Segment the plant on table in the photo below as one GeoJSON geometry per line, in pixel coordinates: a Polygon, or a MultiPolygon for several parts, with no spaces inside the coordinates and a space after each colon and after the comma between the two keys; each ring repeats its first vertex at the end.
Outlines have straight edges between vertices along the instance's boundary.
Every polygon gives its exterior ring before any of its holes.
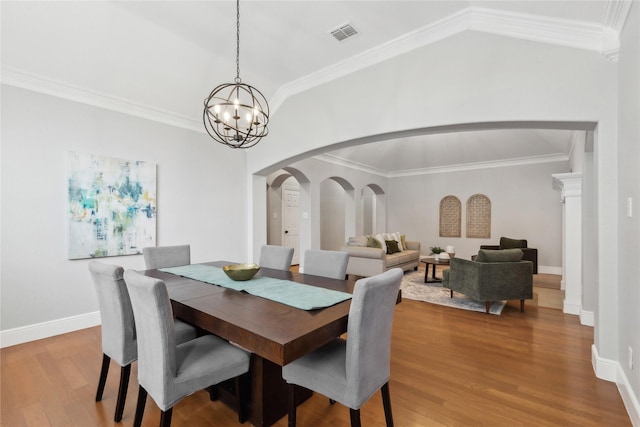
{"type": "Polygon", "coordinates": [[[433,246],[435,247],[430,247],[431,253],[431,255],[434,255],[435,260],[438,261],[439,261],[441,252],[442,253],[446,251],[445,250],[438,246],[433,246]]]}

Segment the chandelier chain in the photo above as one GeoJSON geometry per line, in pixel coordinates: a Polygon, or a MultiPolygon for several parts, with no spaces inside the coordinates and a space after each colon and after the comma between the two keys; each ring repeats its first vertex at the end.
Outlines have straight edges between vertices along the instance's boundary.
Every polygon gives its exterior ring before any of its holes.
{"type": "Polygon", "coordinates": [[[237,0],[237,32],[236,34],[237,38],[236,61],[237,75],[235,80],[237,84],[241,82],[240,75],[240,65],[239,61],[240,49],[240,6],[239,4],[240,0],[237,0]]]}
{"type": "Polygon", "coordinates": [[[269,108],[267,100],[259,90],[240,81],[240,0],[236,0],[236,73],[235,83],[224,83],[214,88],[204,102],[203,120],[206,132],[216,141],[232,148],[249,148],[255,145],[268,134],[269,108]]]}

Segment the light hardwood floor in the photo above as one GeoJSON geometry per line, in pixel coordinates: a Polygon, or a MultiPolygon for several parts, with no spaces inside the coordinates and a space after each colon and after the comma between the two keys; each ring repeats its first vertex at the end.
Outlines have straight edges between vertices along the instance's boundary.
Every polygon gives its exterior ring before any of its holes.
{"type": "MultiPolygon", "coordinates": [[[[524,313],[520,313],[518,304],[508,304],[500,317],[405,300],[396,307],[393,333],[390,389],[395,426],[627,426],[631,425],[615,384],[597,379],[591,365],[592,328],[582,326],[576,316],[564,315],[560,310],[527,303],[524,313]]],[[[112,422],[118,385],[119,367],[112,363],[102,403],[94,401],[101,360],[100,327],[95,327],[1,350],[1,425],[6,427],[33,426],[103,426],[132,424],[137,394],[136,365],[132,369],[130,386],[122,424],[112,422]]],[[[178,403],[173,412],[173,426],[237,426],[236,414],[220,402],[211,402],[205,392],[199,392],[178,403]]],[[[316,394],[298,409],[298,426],[349,426],[349,410],[339,405],[329,405],[326,398],[316,394]]],[[[361,409],[363,426],[384,426],[384,417],[380,394],[378,393],[361,409]]],[[[143,426],[158,426],[159,411],[149,398],[143,426]]],[[[285,417],[274,425],[282,427],[287,425],[285,417]]]]}

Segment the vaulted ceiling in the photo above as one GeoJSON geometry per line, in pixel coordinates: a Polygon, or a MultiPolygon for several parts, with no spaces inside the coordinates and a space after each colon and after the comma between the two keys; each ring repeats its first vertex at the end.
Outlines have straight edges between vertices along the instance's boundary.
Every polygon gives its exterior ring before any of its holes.
{"type": "MultiPolygon", "coordinates": [[[[236,74],[235,1],[175,1],[47,2],[2,2],[2,82],[114,109],[127,110],[141,116],[202,131],[200,120],[203,99],[216,84],[232,81],[236,74]]],[[[595,51],[612,61],[616,56],[617,31],[622,24],[621,1],[240,1],[240,75],[243,81],[259,88],[271,102],[273,120],[277,120],[277,108],[288,96],[384,59],[468,30],[478,31],[595,51]],[[329,32],[348,22],[359,34],[338,42],[329,32]]],[[[423,170],[437,170],[473,165],[566,159],[580,133],[567,130],[534,130],[521,129],[447,133],[369,144],[328,153],[324,159],[391,176],[423,170]]]]}

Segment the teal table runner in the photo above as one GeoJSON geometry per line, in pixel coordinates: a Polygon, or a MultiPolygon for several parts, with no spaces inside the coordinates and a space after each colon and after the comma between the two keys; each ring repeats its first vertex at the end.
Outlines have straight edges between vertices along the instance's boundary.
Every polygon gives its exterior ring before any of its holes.
{"type": "Polygon", "coordinates": [[[235,281],[229,278],[221,268],[199,264],[158,269],[161,271],[239,291],[243,291],[247,293],[297,308],[305,310],[311,310],[328,307],[349,299],[353,296],[348,293],[312,286],[287,280],[265,277],[255,277],[247,281],[235,281]]]}

